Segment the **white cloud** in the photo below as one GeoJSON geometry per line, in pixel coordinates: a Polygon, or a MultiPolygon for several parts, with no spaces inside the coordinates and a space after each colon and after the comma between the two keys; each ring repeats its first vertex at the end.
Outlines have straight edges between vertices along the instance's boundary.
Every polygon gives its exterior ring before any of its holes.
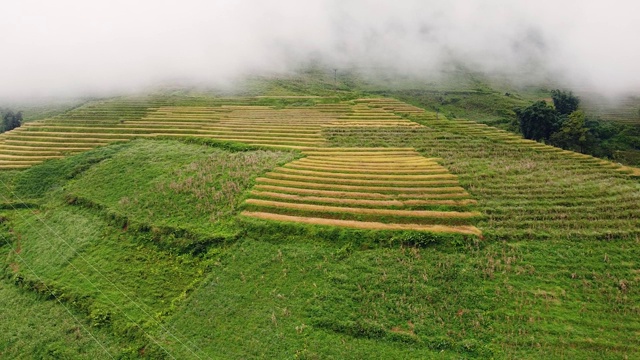
{"type": "Polygon", "coordinates": [[[622,0],[600,1],[588,0],[540,1],[476,0],[411,0],[389,1],[339,0],[298,1],[292,0],[226,0],[136,1],[23,0],[0,2],[3,20],[0,24],[0,96],[76,95],[88,92],[128,90],[171,79],[183,79],[208,82],[226,81],[251,72],[284,71],[297,62],[314,55],[339,66],[350,64],[392,67],[408,73],[435,71],[452,56],[482,70],[522,71],[535,62],[565,76],[568,83],[577,86],[596,86],[603,91],[614,92],[640,88],[640,46],[635,38],[640,32],[640,23],[635,18],[640,11],[640,3],[622,0]]]}

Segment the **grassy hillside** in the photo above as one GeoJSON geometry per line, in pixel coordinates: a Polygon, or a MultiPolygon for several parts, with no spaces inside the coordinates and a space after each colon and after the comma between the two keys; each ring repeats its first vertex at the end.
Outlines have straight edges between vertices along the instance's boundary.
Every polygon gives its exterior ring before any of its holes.
{"type": "Polygon", "coordinates": [[[0,316],[0,331],[2,335],[0,343],[0,357],[15,359],[54,358],[88,359],[103,358],[106,353],[116,353],[129,346],[127,342],[112,336],[104,330],[92,328],[89,322],[77,310],[65,303],[59,303],[54,300],[46,300],[31,292],[20,289],[5,281],[0,281],[0,304],[3,310],[0,316]]]}
{"type": "MultiPolygon", "coordinates": [[[[243,239],[227,251],[209,277],[193,295],[186,306],[169,321],[169,326],[189,338],[202,353],[229,358],[263,357],[344,358],[616,358],[638,356],[637,292],[629,284],[637,284],[637,246],[619,241],[598,243],[563,240],[500,242],[453,247],[442,244],[427,248],[381,248],[365,250],[312,241],[299,237],[283,242],[268,243],[261,239],[243,239]]],[[[170,347],[181,358],[190,354],[180,345],[170,347]]]]}
{"type": "MultiPolygon", "coordinates": [[[[640,356],[639,285],[640,185],[636,169],[525,140],[501,130],[393,100],[369,97],[362,91],[334,90],[328,81],[306,85],[304,78],[261,83],[262,97],[222,97],[204,93],[176,93],[94,102],[3,136],[2,208],[0,302],[4,308],[0,330],[0,357],[37,358],[356,358],[634,358],[640,356]],[[54,155],[43,155],[31,148],[45,147],[54,155]]],[[[422,102],[414,93],[407,93],[414,105],[422,102]]]]}

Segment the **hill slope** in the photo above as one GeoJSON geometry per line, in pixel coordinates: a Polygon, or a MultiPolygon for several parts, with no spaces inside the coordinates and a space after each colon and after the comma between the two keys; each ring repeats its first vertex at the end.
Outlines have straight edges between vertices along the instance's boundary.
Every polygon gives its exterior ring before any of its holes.
{"type": "Polygon", "coordinates": [[[3,173],[2,293],[17,300],[5,302],[7,323],[17,323],[26,306],[51,329],[32,347],[20,348],[37,333],[22,326],[18,335],[0,335],[0,356],[30,358],[37,356],[84,358],[102,352],[114,357],[185,358],[432,358],[547,358],[551,357],[602,358],[636,357],[640,354],[638,310],[638,238],[640,234],[640,185],[629,169],[606,161],[523,140],[499,130],[468,121],[453,120],[392,99],[306,96],[221,98],[201,95],[193,96],[156,96],[91,103],[67,113],[3,135],[4,167],[26,169],[3,173]],[[70,321],[76,321],[76,337],[67,336],[70,321]],[[57,318],[64,325],[62,331],[53,325],[57,318]],[[36,315],[52,310],[51,319],[36,315]]]}

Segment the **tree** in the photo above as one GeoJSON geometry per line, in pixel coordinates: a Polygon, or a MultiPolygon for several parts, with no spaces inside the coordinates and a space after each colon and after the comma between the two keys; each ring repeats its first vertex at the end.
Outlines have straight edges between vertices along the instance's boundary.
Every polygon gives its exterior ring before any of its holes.
{"type": "Polygon", "coordinates": [[[561,115],[567,116],[577,110],[580,102],[580,99],[574,95],[569,91],[562,91],[558,89],[551,91],[553,100],[554,106],[557,112],[561,115]]]}
{"type": "Polygon", "coordinates": [[[539,101],[526,108],[516,110],[521,132],[525,138],[535,140],[548,140],[553,132],[556,131],[559,126],[559,119],[555,110],[543,101],[539,101]]]}
{"type": "Polygon", "coordinates": [[[2,126],[2,132],[9,131],[14,129],[20,126],[23,120],[22,112],[14,113],[10,110],[3,114],[1,128],[2,126]]]}
{"type": "Polygon", "coordinates": [[[571,113],[566,121],[564,121],[560,129],[551,135],[550,140],[553,145],[566,149],[580,152],[584,152],[591,142],[590,140],[593,140],[588,128],[585,125],[585,115],[583,111],[578,110],[571,113]]]}
{"type": "Polygon", "coordinates": [[[23,121],[23,115],[21,111],[19,111],[15,114],[14,119],[14,120],[12,124],[12,129],[14,129],[21,126],[23,121]]]}

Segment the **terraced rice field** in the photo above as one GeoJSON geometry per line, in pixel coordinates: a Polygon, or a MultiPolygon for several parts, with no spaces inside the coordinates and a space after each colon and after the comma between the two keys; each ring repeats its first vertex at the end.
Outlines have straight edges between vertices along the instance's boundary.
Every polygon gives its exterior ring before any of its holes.
{"type": "Polygon", "coordinates": [[[295,148],[300,148],[312,146],[321,146],[325,141],[322,135],[322,127],[359,126],[420,126],[419,124],[406,120],[388,111],[355,105],[341,104],[321,104],[317,106],[297,109],[275,109],[265,106],[222,106],[218,108],[200,108],[198,112],[208,112],[208,117],[200,122],[186,121],[192,113],[191,108],[172,107],[153,110],[145,119],[133,122],[129,121],[125,124],[135,124],[141,126],[173,126],[186,124],[196,131],[195,136],[207,137],[224,140],[241,142],[264,146],[295,148]],[[175,122],[182,119],[182,123],[175,122]]]}
{"type": "Polygon", "coordinates": [[[501,236],[542,237],[556,235],[607,238],[618,236],[640,236],[640,190],[637,180],[640,170],[523,139],[516,135],[471,121],[450,120],[394,99],[361,99],[345,102],[323,102],[322,98],[310,97],[313,105],[278,108],[260,105],[261,98],[149,99],[123,99],[87,104],[62,116],[28,124],[0,136],[0,169],[25,168],[48,159],[57,158],[114,142],[143,137],[172,136],[194,136],[280,148],[299,149],[306,157],[283,166],[259,178],[245,205],[245,216],[272,220],[375,229],[408,229],[469,234],[501,236]]]}
{"type": "Polygon", "coordinates": [[[0,135],[0,168],[25,168],[51,158],[58,158],[114,142],[125,141],[141,137],[174,136],[195,136],[274,147],[297,148],[323,145],[325,141],[322,132],[324,127],[365,127],[369,126],[384,127],[395,127],[399,126],[420,127],[417,123],[405,119],[387,110],[360,104],[341,103],[335,104],[320,104],[311,107],[280,109],[252,104],[251,99],[221,99],[213,106],[169,106],[166,101],[135,100],[90,104],[72,111],[65,116],[26,124],[22,127],[0,135]]]}
{"type": "Polygon", "coordinates": [[[476,138],[480,137],[505,144],[512,145],[511,150],[520,151],[524,149],[531,149],[537,152],[558,154],[562,157],[584,163],[615,170],[634,177],[640,177],[640,169],[619,164],[609,161],[547,145],[532,140],[524,139],[518,135],[484,124],[468,120],[450,120],[442,115],[438,115],[393,99],[360,99],[355,102],[374,107],[378,107],[404,115],[421,124],[444,132],[441,136],[448,136],[447,133],[476,138]]]}
{"type": "Polygon", "coordinates": [[[411,148],[316,148],[301,150],[307,157],[287,164],[257,179],[257,184],[245,204],[247,209],[242,215],[264,219],[369,229],[406,229],[480,235],[480,231],[472,224],[482,215],[472,209],[475,202],[459,184],[456,176],[451,174],[434,159],[424,158],[411,148]]]}
{"type": "Polygon", "coordinates": [[[353,146],[389,147],[401,144],[414,147],[423,156],[443,158],[441,164],[458,176],[460,183],[477,202],[476,209],[484,215],[476,224],[485,237],[500,238],[526,238],[541,239],[550,238],[595,239],[640,238],[640,184],[633,176],[636,169],[622,166],[607,161],[525,140],[490,127],[464,121],[437,119],[433,114],[425,113],[410,118],[422,124],[422,128],[368,129],[357,128],[327,129],[325,135],[333,146],[353,146]]]}

